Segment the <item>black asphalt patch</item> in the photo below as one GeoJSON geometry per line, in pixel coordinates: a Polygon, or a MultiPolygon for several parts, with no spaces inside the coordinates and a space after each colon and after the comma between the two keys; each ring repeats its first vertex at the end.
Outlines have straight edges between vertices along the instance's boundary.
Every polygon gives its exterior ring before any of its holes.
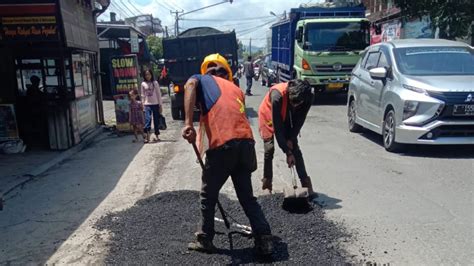
{"type": "MultiPolygon", "coordinates": [[[[351,236],[345,232],[343,227],[325,219],[323,210],[317,205],[306,214],[292,214],[281,209],[284,194],[276,194],[263,196],[258,199],[272,228],[272,232],[275,236],[275,252],[270,259],[257,258],[253,248],[253,239],[239,234],[233,234],[229,237],[228,232],[222,223],[216,222],[216,229],[217,233],[213,241],[218,250],[218,254],[205,254],[187,250],[187,244],[194,240],[194,233],[200,220],[199,203],[199,191],[174,191],[161,193],[139,201],[132,207],[121,212],[110,214],[100,219],[95,228],[102,230],[109,230],[112,236],[108,245],[110,249],[104,263],[109,264],[146,264],[155,263],[176,265],[181,264],[241,264],[269,262],[287,264],[343,264],[349,262],[350,257],[341,246],[341,242],[347,242],[351,236]]],[[[241,224],[249,224],[247,219],[239,203],[229,199],[224,195],[220,195],[220,200],[226,212],[241,224]]],[[[218,211],[216,216],[220,217],[218,211]]]]}

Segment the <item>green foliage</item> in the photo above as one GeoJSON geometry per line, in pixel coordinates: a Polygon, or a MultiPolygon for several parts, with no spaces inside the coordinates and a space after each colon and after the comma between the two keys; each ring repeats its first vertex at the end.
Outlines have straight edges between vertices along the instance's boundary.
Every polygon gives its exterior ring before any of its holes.
{"type": "Polygon", "coordinates": [[[470,33],[471,24],[474,20],[474,1],[470,0],[395,0],[395,4],[401,9],[402,16],[413,17],[420,17],[424,15],[429,15],[431,19],[433,31],[438,27],[440,31],[439,38],[452,39],[465,37],[470,33]]]}
{"type": "Polygon", "coordinates": [[[147,39],[147,43],[149,47],[151,53],[157,60],[163,57],[163,51],[162,38],[155,36],[148,36],[147,39]]]}
{"type": "Polygon", "coordinates": [[[244,45],[241,40],[238,40],[238,58],[244,58],[244,53],[245,49],[244,45]]]}

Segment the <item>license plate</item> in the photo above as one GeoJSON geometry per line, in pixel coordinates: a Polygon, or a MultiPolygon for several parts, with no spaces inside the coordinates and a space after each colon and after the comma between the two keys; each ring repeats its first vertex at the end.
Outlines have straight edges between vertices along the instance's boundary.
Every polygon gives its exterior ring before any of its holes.
{"type": "Polygon", "coordinates": [[[453,108],[453,115],[456,116],[474,116],[474,104],[461,104],[459,105],[454,105],[453,108]]]}
{"type": "Polygon", "coordinates": [[[329,83],[327,86],[328,89],[339,89],[343,88],[344,84],[342,83],[329,83]]]}

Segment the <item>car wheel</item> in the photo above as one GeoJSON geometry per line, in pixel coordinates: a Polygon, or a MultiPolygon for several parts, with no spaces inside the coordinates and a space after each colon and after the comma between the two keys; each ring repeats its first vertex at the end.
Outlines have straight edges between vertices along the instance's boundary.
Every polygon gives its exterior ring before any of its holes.
{"type": "Polygon", "coordinates": [[[356,108],[355,101],[356,100],[352,99],[349,104],[348,111],[348,123],[349,131],[352,132],[356,133],[361,132],[363,127],[356,123],[356,116],[357,118],[356,112],[356,108]]]}
{"type": "Polygon", "coordinates": [[[401,150],[402,147],[403,146],[395,141],[396,127],[395,113],[394,110],[390,110],[386,115],[383,122],[383,130],[382,134],[383,138],[383,143],[386,150],[390,152],[397,152],[401,150]]]}

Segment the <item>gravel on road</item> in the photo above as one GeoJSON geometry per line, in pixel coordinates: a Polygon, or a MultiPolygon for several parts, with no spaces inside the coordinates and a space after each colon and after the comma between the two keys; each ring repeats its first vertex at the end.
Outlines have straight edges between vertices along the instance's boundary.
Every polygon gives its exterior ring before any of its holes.
{"type": "MultiPolygon", "coordinates": [[[[343,226],[325,219],[323,209],[317,205],[309,212],[305,214],[294,214],[284,211],[281,207],[283,200],[283,194],[265,195],[257,198],[272,228],[275,244],[275,251],[270,260],[256,257],[253,247],[253,239],[239,234],[233,234],[229,235],[227,230],[222,223],[216,222],[216,235],[213,242],[218,249],[217,254],[205,254],[187,250],[187,244],[194,240],[194,233],[200,220],[199,203],[199,192],[183,190],[159,193],[137,202],[132,208],[116,213],[111,213],[99,220],[96,226],[99,230],[107,230],[111,232],[112,236],[108,244],[109,252],[104,262],[108,264],[146,264],[150,263],[177,264],[238,264],[261,263],[304,264],[344,264],[350,261],[350,256],[342,247],[343,242],[348,242],[351,238],[350,234],[346,232],[343,226]]],[[[219,199],[227,213],[240,224],[248,224],[248,221],[238,201],[234,201],[221,194],[219,199]]],[[[217,211],[216,217],[221,217],[217,211]]]]}

